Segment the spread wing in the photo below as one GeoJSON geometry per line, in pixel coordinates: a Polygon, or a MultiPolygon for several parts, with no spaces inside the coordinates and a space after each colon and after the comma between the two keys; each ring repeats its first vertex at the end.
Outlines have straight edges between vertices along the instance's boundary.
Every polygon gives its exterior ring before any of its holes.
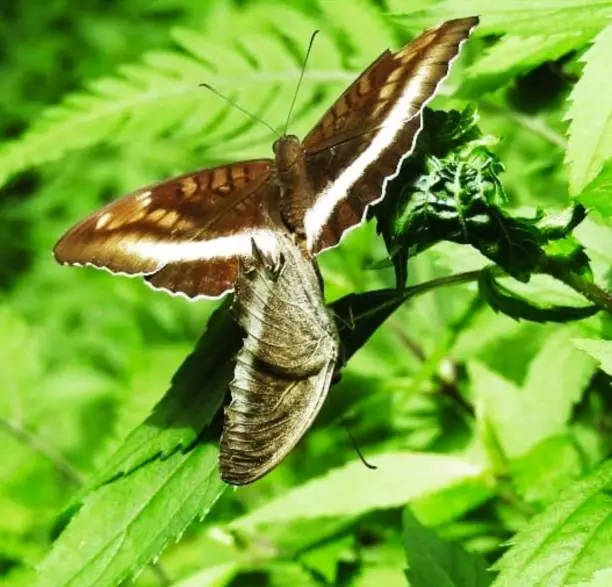
{"type": "Polygon", "coordinates": [[[232,400],[225,413],[225,422],[221,445],[220,465],[222,477],[226,482],[238,485],[249,483],[261,477],[275,466],[290,452],[313,422],[328,392],[338,357],[339,340],[333,320],[325,308],[316,272],[311,262],[296,248],[285,243],[282,249],[283,260],[279,269],[259,262],[254,268],[242,271],[236,284],[234,311],[240,324],[247,333],[243,348],[238,354],[233,381],[230,385],[232,400]]]}
{"type": "Polygon", "coordinates": [[[92,266],[127,275],[143,275],[153,286],[190,297],[219,295],[231,288],[237,276],[239,259],[251,256],[253,238],[261,250],[273,255],[276,243],[268,214],[269,202],[278,195],[276,185],[270,180],[272,163],[268,160],[253,160],[187,174],[161,183],[143,188],[109,204],[69,230],[56,244],[54,254],[60,263],[92,266]]]}
{"type": "Polygon", "coordinates": [[[478,23],[478,17],[448,21],[426,32],[396,53],[386,51],[345,91],[304,140],[308,173],[318,198],[305,215],[304,223],[309,251],[314,254],[337,244],[347,229],[362,222],[367,206],[383,198],[387,180],[397,173],[402,159],[411,153],[422,124],[422,111],[450,70],[451,62],[458,54],[462,43],[478,23]]]}

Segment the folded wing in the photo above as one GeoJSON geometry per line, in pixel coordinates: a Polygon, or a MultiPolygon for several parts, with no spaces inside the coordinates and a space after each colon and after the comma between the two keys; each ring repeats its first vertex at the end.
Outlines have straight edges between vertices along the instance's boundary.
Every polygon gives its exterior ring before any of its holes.
{"type": "Polygon", "coordinates": [[[284,458],[302,437],[318,413],[330,387],[339,352],[339,342],[335,324],[325,308],[318,278],[312,263],[287,239],[281,238],[281,263],[277,266],[264,260],[262,255],[255,265],[240,272],[236,287],[234,309],[237,319],[247,334],[242,350],[238,353],[233,382],[230,386],[232,399],[226,411],[221,447],[220,466],[223,480],[238,485],[252,482],[270,470],[284,458]]]}

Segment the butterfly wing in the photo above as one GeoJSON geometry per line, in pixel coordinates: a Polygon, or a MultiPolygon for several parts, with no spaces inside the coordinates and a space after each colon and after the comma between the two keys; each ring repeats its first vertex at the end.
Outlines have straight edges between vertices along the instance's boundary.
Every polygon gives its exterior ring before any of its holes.
{"type": "Polygon", "coordinates": [[[234,309],[237,319],[247,334],[243,347],[237,356],[234,378],[230,385],[232,400],[225,413],[225,422],[221,445],[220,465],[222,477],[226,482],[239,485],[249,483],[261,477],[279,463],[298,442],[312,423],[320,409],[330,387],[339,352],[339,343],[335,324],[325,308],[317,276],[311,262],[294,246],[286,243],[281,250],[284,260],[280,270],[272,270],[260,264],[251,270],[241,272],[236,285],[234,309]]]}
{"type": "Polygon", "coordinates": [[[253,237],[262,250],[273,253],[276,242],[269,218],[269,204],[277,195],[276,185],[271,180],[272,162],[268,159],[248,161],[187,174],[134,192],[106,206],[69,230],[56,244],[54,254],[60,263],[92,266],[127,275],[144,275],[153,286],[189,296],[217,296],[231,288],[237,276],[239,259],[250,256],[253,237]]]}
{"type": "Polygon", "coordinates": [[[303,218],[309,251],[315,254],[338,243],[346,230],[362,221],[367,207],[383,197],[387,180],[396,174],[403,159],[411,153],[422,124],[422,111],[448,73],[452,61],[458,54],[461,46],[478,22],[477,17],[449,21],[426,32],[396,53],[385,52],[346,90],[304,140],[307,170],[317,198],[303,218]]]}

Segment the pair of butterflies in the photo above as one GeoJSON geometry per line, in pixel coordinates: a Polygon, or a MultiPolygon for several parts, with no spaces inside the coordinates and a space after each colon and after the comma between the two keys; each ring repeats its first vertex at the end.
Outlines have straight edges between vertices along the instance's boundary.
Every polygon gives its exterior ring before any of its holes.
{"type": "Polygon", "coordinates": [[[223,479],[234,484],[250,483],[272,469],[296,444],[313,421],[331,385],[331,377],[338,358],[338,337],[332,319],[327,315],[314,264],[315,255],[338,244],[345,233],[362,222],[368,207],[383,198],[388,180],[396,175],[403,159],[411,153],[422,124],[422,111],[450,70],[451,63],[478,22],[478,17],[451,20],[427,31],[396,53],[387,50],[354,81],[303,140],[285,134],[274,143],[274,159],[251,160],[191,173],[136,191],[106,206],[69,230],[57,243],[53,252],[60,264],[89,265],[122,274],[143,276],[154,287],[191,298],[219,296],[235,287],[234,312],[248,336],[238,356],[221,445],[220,467],[223,479]]]}

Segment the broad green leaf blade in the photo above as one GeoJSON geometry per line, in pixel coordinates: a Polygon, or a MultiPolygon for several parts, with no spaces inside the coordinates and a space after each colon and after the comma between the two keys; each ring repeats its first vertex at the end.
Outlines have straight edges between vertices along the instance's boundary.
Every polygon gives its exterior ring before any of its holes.
{"type": "Polygon", "coordinates": [[[506,287],[496,279],[492,271],[483,270],[478,280],[479,290],[491,307],[497,312],[503,313],[514,319],[523,319],[541,323],[550,322],[556,322],[561,323],[584,319],[597,313],[601,309],[594,305],[581,307],[563,306],[546,306],[531,301],[506,287]]]}
{"type": "Polygon", "coordinates": [[[471,387],[481,415],[493,428],[505,455],[510,458],[522,456],[548,437],[563,433],[575,405],[579,400],[595,368],[594,361],[578,351],[571,343],[572,331],[565,328],[558,330],[546,339],[538,354],[530,364],[522,389],[484,365],[473,361],[468,364],[471,387]]]}
{"type": "Polygon", "coordinates": [[[560,492],[583,473],[583,457],[576,444],[576,440],[569,434],[550,437],[538,444],[524,455],[510,463],[510,473],[515,487],[522,497],[528,502],[533,503],[548,504],[556,499],[560,492]]]}
{"type": "Polygon", "coordinates": [[[209,319],[206,330],[194,350],[183,363],[174,376],[169,390],[147,419],[139,426],[134,429],[98,475],[94,483],[98,485],[120,475],[128,473],[139,466],[157,457],[165,458],[178,450],[187,448],[194,443],[200,433],[210,424],[220,408],[226,394],[233,372],[233,357],[239,348],[242,340],[242,333],[230,315],[228,298],[209,319]]]}
{"type": "Polygon", "coordinates": [[[203,570],[173,584],[173,587],[222,587],[228,584],[235,577],[239,570],[239,565],[236,563],[224,563],[203,570]]]}
{"type": "Polygon", "coordinates": [[[579,338],[572,340],[575,346],[585,352],[600,363],[601,369],[605,371],[607,374],[612,375],[612,341],[608,340],[589,339],[583,338],[579,338]]]}
{"type": "Polygon", "coordinates": [[[612,24],[609,24],[595,39],[591,47],[582,58],[585,64],[582,76],[569,97],[571,104],[565,117],[571,121],[569,129],[569,138],[566,159],[569,175],[570,191],[574,194],[579,194],[584,188],[599,172],[605,160],[612,157],[612,79],[609,74],[610,58],[612,51],[612,24]]]}
{"type": "Polygon", "coordinates": [[[232,526],[244,526],[301,519],[310,519],[337,516],[356,516],[372,510],[394,508],[465,483],[479,482],[483,487],[487,486],[485,468],[464,458],[434,454],[406,452],[396,452],[377,455],[368,455],[368,459],[376,466],[377,470],[369,470],[358,458],[344,465],[287,492],[233,522],[232,526]]]}
{"type": "Polygon", "coordinates": [[[587,581],[576,584],[575,587],[609,587],[612,583],[612,568],[607,568],[598,571],[587,581]]]}
{"type": "Polygon", "coordinates": [[[537,515],[511,541],[511,547],[495,566],[500,573],[493,587],[543,587],[560,587],[590,580],[594,572],[609,567],[612,538],[612,461],[607,461],[589,475],[563,492],[557,501],[541,514],[537,515]]]}
{"type": "Polygon", "coordinates": [[[113,587],[138,571],[148,562],[156,557],[169,544],[177,540],[194,519],[205,516],[226,487],[220,479],[217,469],[218,450],[213,444],[201,443],[187,453],[179,452],[165,460],[157,459],[131,473],[90,493],[85,499],[81,508],[55,543],[50,553],[38,569],[38,586],[43,587],[113,587]]]}
{"type": "Polygon", "coordinates": [[[409,2],[400,10],[404,15],[401,20],[412,28],[426,26],[433,22],[475,14],[481,16],[481,24],[477,34],[485,35],[495,33],[510,33],[522,36],[557,34],[563,32],[574,32],[590,28],[602,27],[612,16],[612,7],[607,0],[541,0],[536,3],[529,0],[497,0],[493,3],[486,0],[445,0],[429,6],[424,10],[417,4],[413,10],[409,2]]]}
{"type": "Polygon", "coordinates": [[[494,580],[494,575],[487,571],[487,566],[484,560],[477,555],[466,551],[459,545],[441,540],[432,530],[421,525],[410,509],[406,508],[403,518],[405,545],[408,563],[406,574],[411,587],[487,587],[494,580]]]}
{"type": "Polygon", "coordinates": [[[608,160],[601,171],[583,190],[576,198],[580,202],[589,209],[598,213],[602,219],[608,223],[612,223],[612,160],[608,160]]]}

